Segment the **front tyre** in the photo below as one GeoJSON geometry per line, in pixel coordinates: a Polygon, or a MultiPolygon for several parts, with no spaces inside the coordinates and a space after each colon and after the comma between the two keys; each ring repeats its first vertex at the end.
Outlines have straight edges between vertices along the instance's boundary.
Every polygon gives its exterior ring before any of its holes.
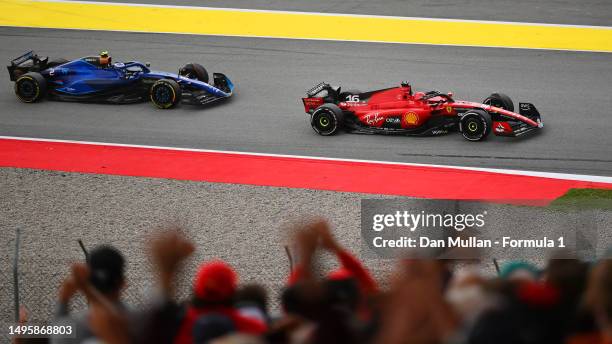
{"type": "Polygon", "coordinates": [[[488,136],[491,131],[492,121],[491,116],[486,111],[482,110],[474,109],[466,112],[462,117],[460,121],[460,125],[462,134],[465,139],[471,141],[479,141],[483,140],[488,136]]]}
{"type": "Polygon", "coordinates": [[[328,136],[333,135],[338,132],[339,128],[343,125],[344,119],[342,110],[334,104],[324,104],[317,108],[313,113],[311,119],[311,125],[315,132],[323,136],[328,136]]]}
{"type": "Polygon", "coordinates": [[[46,81],[43,76],[39,73],[35,72],[29,72],[19,77],[16,81],[14,87],[15,93],[20,100],[25,103],[33,103],[41,99],[45,96],[47,89],[47,85],[46,81]]]}
{"type": "Polygon", "coordinates": [[[485,104],[497,107],[509,111],[514,111],[514,107],[513,102],[510,97],[502,93],[493,93],[483,101],[483,104],[485,104]]]}
{"type": "Polygon", "coordinates": [[[202,65],[195,63],[191,63],[186,65],[179,70],[179,75],[192,79],[195,79],[207,83],[209,82],[209,75],[206,69],[202,65]]]}
{"type": "Polygon", "coordinates": [[[182,93],[180,87],[176,81],[169,79],[160,79],[154,83],[151,87],[150,92],[150,98],[152,103],[156,106],[161,109],[168,109],[176,106],[180,102],[182,93]]]}

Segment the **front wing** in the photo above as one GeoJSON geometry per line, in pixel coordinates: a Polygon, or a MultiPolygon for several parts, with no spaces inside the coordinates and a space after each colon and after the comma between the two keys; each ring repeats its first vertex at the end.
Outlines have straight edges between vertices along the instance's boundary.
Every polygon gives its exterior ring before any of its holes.
{"type": "Polygon", "coordinates": [[[213,73],[213,85],[201,82],[194,82],[194,80],[189,79],[185,80],[183,77],[179,77],[179,82],[183,84],[183,88],[182,99],[184,103],[196,105],[203,105],[231,97],[233,94],[234,86],[230,79],[222,73],[213,73]]]}

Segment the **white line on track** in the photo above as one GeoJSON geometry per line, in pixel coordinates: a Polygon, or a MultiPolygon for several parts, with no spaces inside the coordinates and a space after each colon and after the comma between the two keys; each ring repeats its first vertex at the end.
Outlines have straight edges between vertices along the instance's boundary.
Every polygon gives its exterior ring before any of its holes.
{"type": "Polygon", "coordinates": [[[0,136],[0,139],[17,140],[41,142],[67,143],[89,145],[96,145],[148,149],[154,149],[178,151],[229,154],[251,156],[283,158],[308,160],[315,161],[330,161],[359,163],[378,164],[413,167],[440,168],[459,170],[483,172],[512,175],[536,177],[565,180],[569,180],[612,184],[612,177],[589,175],[572,174],[549,172],[492,168],[484,168],[461,166],[429,164],[382,161],[323,157],[294,155],[263,153],[217,150],[186,148],[157,146],[114,143],[69,140],[6,136],[0,136]]]}

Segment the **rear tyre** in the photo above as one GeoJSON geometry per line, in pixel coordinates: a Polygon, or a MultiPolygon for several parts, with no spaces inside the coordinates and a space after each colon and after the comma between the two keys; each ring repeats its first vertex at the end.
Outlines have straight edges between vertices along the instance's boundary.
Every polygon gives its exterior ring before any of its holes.
{"type": "Polygon", "coordinates": [[[514,112],[514,107],[513,102],[510,97],[502,93],[493,93],[483,101],[483,104],[485,104],[501,108],[510,111],[514,112]]]}
{"type": "Polygon", "coordinates": [[[350,89],[348,90],[340,93],[338,99],[339,103],[340,102],[359,101],[359,99],[356,99],[355,96],[360,94],[363,93],[359,90],[354,89],[350,89]]]}
{"type": "Polygon", "coordinates": [[[470,141],[479,141],[483,140],[488,136],[491,131],[492,122],[491,117],[486,111],[482,110],[474,109],[466,112],[462,117],[460,121],[461,127],[461,131],[464,138],[470,141]]]}
{"type": "Polygon", "coordinates": [[[43,98],[46,94],[47,89],[47,85],[46,81],[42,75],[36,72],[30,72],[21,76],[16,80],[14,85],[15,93],[19,99],[23,102],[28,103],[32,103],[37,101],[43,98]]]}
{"type": "Polygon", "coordinates": [[[209,82],[209,77],[208,73],[205,68],[201,65],[196,63],[191,63],[186,65],[179,70],[179,75],[184,76],[191,79],[195,79],[207,83],[209,82]]]}
{"type": "Polygon", "coordinates": [[[48,62],[47,64],[47,68],[53,68],[58,66],[69,62],[68,60],[61,58],[57,58],[59,59],[54,59],[48,62]]]}
{"type": "Polygon", "coordinates": [[[180,87],[176,81],[169,79],[160,79],[153,84],[150,90],[150,99],[154,105],[161,109],[168,109],[176,106],[180,102],[182,93],[180,87]]]}
{"type": "Polygon", "coordinates": [[[317,108],[313,113],[311,119],[311,125],[315,132],[323,136],[328,136],[336,134],[344,122],[344,118],[342,110],[334,104],[324,104],[317,108]]]}

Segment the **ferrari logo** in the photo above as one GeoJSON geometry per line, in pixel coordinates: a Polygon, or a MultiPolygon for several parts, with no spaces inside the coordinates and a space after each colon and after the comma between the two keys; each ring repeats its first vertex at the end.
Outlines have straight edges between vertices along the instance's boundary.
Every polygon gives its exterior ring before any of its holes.
{"type": "Polygon", "coordinates": [[[416,125],[418,121],[419,118],[417,114],[413,112],[409,112],[405,114],[404,119],[405,124],[410,125],[416,125]]]}
{"type": "Polygon", "coordinates": [[[449,114],[453,112],[453,110],[452,106],[448,106],[447,105],[446,110],[449,114]]]}

